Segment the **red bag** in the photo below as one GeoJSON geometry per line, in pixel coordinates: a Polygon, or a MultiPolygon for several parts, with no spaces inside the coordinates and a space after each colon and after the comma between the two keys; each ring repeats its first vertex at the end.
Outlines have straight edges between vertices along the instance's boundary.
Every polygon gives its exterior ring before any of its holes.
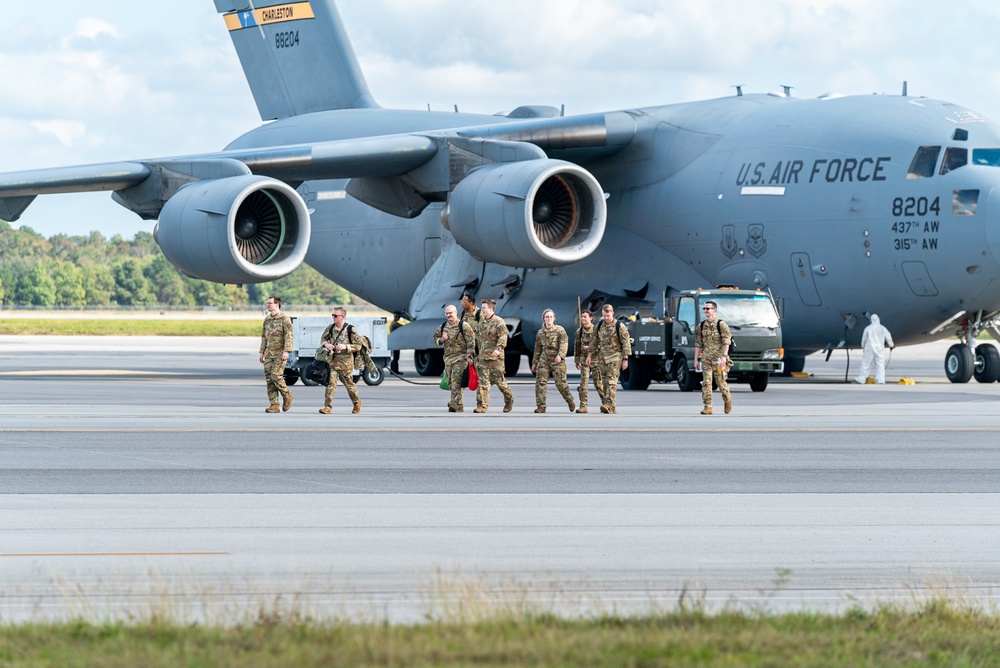
{"type": "Polygon", "coordinates": [[[473,363],[469,363],[468,368],[468,383],[467,385],[468,389],[474,391],[478,389],[479,383],[478,378],[478,374],[474,367],[473,363]]]}

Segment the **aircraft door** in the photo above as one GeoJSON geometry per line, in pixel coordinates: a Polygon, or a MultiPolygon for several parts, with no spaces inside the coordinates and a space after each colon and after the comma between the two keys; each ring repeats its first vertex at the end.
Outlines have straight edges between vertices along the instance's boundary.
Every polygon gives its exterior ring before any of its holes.
{"type": "Polygon", "coordinates": [[[994,211],[1000,212],[1000,207],[998,207],[998,199],[1000,195],[996,189],[991,189],[987,197],[981,197],[981,200],[985,200],[985,207],[981,204],[976,212],[977,216],[984,216],[987,239],[989,244],[991,254],[995,263],[1000,264],[1000,219],[991,217],[994,211]]]}
{"type": "Polygon", "coordinates": [[[809,255],[806,253],[799,252],[791,254],[791,265],[797,291],[804,305],[811,306],[820,306],[822,303],[816,287],[810,262],[809,255]]]}

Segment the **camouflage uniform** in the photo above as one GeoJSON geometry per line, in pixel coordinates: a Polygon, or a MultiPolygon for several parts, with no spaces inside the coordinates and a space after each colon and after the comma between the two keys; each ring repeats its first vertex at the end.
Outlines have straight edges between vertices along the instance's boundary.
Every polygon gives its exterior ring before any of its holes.
{"type": "Polygon", "coordinates": [[[720,390],[727,409],[731,407],[731,396],[727,381],[728,373],[733,364],[727,355],[726,361],[721,372],[716,365],[716,361],[722,357],[724,347],[731,344],[731,331],[728,325],[718,318],[715,323],[710,323],[706,320],[702,321],[697,328],[695,342],[696,347],[700,347],[702,352],[700,360],[703,374],[702,395],[705,410],[712,410],[712,396],[713,380],[720,390]]]}
{"type": "Polygon", "coordinates": [[[264,359],[264,374],[266,381],[268,397],[272,406],[277,405],[280,396],[287,406],[291,399],[291,394],[287,388],[283,374],[287,361],[282,358],[283,353],[292,351],[294,347],[293,330],[290,317],[284,313],[278,312],[264,317],[261,336],[260,353],[264,359]]]}
{"type": "Polygon", "coordinates": [[[597,342],[597,364],[600,369],[603,392],[599,392],[602,400],[602,412],[616,413],[616,393],[618,380],[621,370],[622,361],[631,354],[631,346],[628,332],[624,325],[616,320],[609,325],[602,320],[595,325],[597,342]]]}
{"type": "Polygon", "coordinates": [[[598,362],[596,352],[596,326],[591,324],[590,328],[586,330],[582,327],[576,331],[574,345],[574,359],[579,363],[580,375],[580,384],[578,389],[581,408],[587,408],[589,397],[588,393],[589,377],[593,375],[595,387],[603,406],[603,388],[601,378],[600,364],[598,362]],[[591,363],[587,363],[588,355],[592,355],[591,363]]]}
{"type": "Polygon", "coordinates": [[[462,375],[467,368],[469,358],[474,356],[476,339],[474,330],[468,322],[458,321],[452,324],[445,321],[434,334],[434,345],[444,345],[444,355],[445,371],[451,392],[451,400],[447,406],[457,412],[464,411],[463,396],[462,375]],[[441,337],[443,333],[448,333],[448,339],[442,343],[441,337]]]}
{"type": "Polygon", "coordinates": [[[507,342],[507,329],[505,323],[501,317],[495,315],[489,318],[482,317],[476,328],[477,344],[479,352],[475,366],[479,376],[479,387],[477,391],[477,409],[488,409],[489,403],[489,384],[494,384],[499,388],[505,399],[505,411],[509,411],[513,401],[513,395],[505,379],[504,362],[504,352],[507,342]],[[495,351],[499,351],[497,358],[490,355],[495,351]]]}
{"type": "Polygon", "coordinates": [[[354,362],[354,354],[361,350],[361,341],[356,329],[346,323],[338,330],[335,324],[331,324],[324,332],[321,339],[321,343],[346,344],[346,350],[339,352],[331,350],[330,373],[330,379],[325,391],[324,408],[332,408],[332,402],[335,392],[338,377],[345,387],[354,407],[354,412],[359,412],[361,403],[357,388],[353,378],[354,362]],[[348,330],[350,330],[350,340],[348,340],[348,330]]]}
{"type": "MultiPolygon", "coordinates": [[[[474,332],[475,332],[478,327],[481,317],[479,308],[474,308],[471,312],[467,312],[463,309],[460,309],[459,316],[459,323],[467,323],[472,327],[474,332]]],[[[478,339],[474,346],[474,355],[478,355],[478,339]]]]}
{"type": "Polygon", "coordinates": [[[532,362],[535,367],[536,377],[535,385],[536,405],[539,409],[545,410],[547,399],[547,383],[550,373],[553,379],[557,389],[569,406],[570,411],[574,411],[576,407],[566,379],[567,372],[566,363],[566,357],[568,350],[568,335],[563,327],[553,324],[551,328],[542,327],[537,333],[532,362]],[[560,358],[559,363],[555,361],[556,357],[560,358]]]}

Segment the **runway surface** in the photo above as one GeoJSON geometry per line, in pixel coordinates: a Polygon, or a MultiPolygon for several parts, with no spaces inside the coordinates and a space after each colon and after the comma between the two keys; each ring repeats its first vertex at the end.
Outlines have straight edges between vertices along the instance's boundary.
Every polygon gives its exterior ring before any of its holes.
{"type": "Polygon", "coordinates": [[[150,337],[0,337],[0,620],[137,616],[164,611],[181,619],[230,621],[264,608],[285,607],[312,614],[412,621],[431,615],[527,604],[561,612],[638,612],[673,608],[679,601],[767,609],[841,610],[857,602],[910,601],[941,593],[994,605],[1000,584],[1000,460],[998,442],[1000,385],[952,385],[943,378],[944,341],[894,351],[887,376],[915,378],[917,385],[844,385],[846,354],[807,359],[808,379],[775,379],[763,394],[735,384],[732,415],[700,416],[700,394],[654,384],[648,392],[618,392],[619,414],[570,414],[551,385],[548,414],[534,415],[533,378],[523,373],[513,380],[515,409],[504,416],[496,399],[488,415],[446,413],[448,394],[404,364],[405,380],[390,378],[379,387],[360,386],[364,411],[353,416],[344,389],[337,390],[333,416],[320,415],[322,388],[295,385],[295,404],[287,414],[268,415],[256,339],[173,339],[150,337]]]}

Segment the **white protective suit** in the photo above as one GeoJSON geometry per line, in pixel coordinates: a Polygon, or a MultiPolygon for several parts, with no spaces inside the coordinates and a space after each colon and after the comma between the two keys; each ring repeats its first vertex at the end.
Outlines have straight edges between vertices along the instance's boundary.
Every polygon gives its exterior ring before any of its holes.
{"type": "Polygon", "coordinates": [[[885,346],[892,348],[894,344],[890,333],[880,322],[879,316],[872,314],[870,319],[871,323],[864,329],[861,340],[861,344],[863,348],[863,354],[860,371],[854,382],[864,384],[871,373],[873,364],[877,384],[885,384],[885,358],[884,354],[885,346]]]}

